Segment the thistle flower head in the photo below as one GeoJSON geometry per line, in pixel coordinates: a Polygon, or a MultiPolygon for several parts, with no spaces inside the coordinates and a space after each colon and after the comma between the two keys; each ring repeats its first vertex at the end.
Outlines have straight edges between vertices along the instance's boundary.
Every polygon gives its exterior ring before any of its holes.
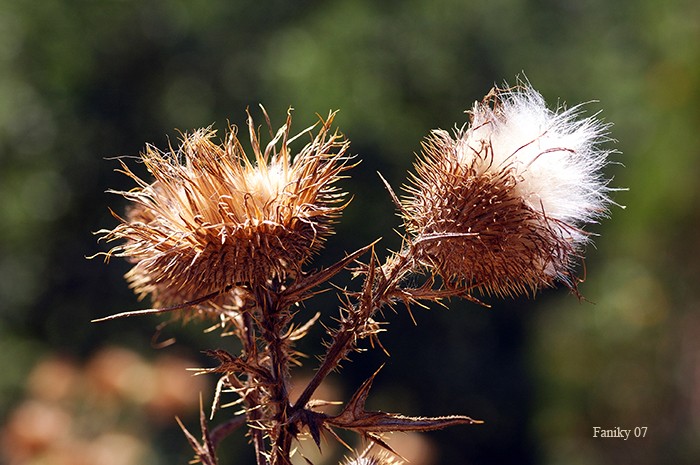
{"type": "Polygon", "coordinates": [[[608,181],[600,174],[610,152],[598,147],[605,138],[607,126],[593,117],[580,118],[580,107],[550,111],[541,95],[529,86],[510,89],[494,89],[470,110],[470,124],[452,133],[435,129],[423,143],[422,158],[416,163],[416,172],[402,202],[402,216],[414,247],[422,264],[432,269],[445,280],[488,294],[509,295],[529,293],[560,280],[574,290],[577,284],[571,267],[590,237],[581,227],[605,215],[610,204],[608,181]]]}
{"type": "Polygon", "coordinates": [[[123,171],[137,183],[137,189],[118,193],[132,202],[120,224],[111,231],[103,231],[106,239],[124,241],[106,254],[125,257],[134,264],[126,276],[135,292],[142,297],[150,294],[156,306],[181,303],[246,284],[266,285],[274,280],[284,281],[297,275],[302,265],[321,248],[324,241],[332,232],[332,224],[342,211],[344,194],[334,184],[348,167],[345,152],[349,143],[330,128],[335,114],[331,113],[327,119],[320,121],[320,130],[300,152],[293,156],[289,147],[291,115],[265,148],[261,147],[252,118],[248,114],[248,124],[254,159],[248,157],[239,141],[235,128],[231,128],[222,145],[214,144],[215,130],[203,129],[184,135],[179,148],[165,153],[149,145],[141,157],[154,181],[143,181],[122,162],[123,171]]]}

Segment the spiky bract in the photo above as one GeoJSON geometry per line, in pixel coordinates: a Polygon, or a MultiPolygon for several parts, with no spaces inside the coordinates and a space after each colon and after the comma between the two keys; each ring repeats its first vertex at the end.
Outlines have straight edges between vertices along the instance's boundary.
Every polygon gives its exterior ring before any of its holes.
{"type": "MultiPolygon", "coordinates": [[[[117,192],[132,202],[125,219],[112,231],[104,231],[106,240],[124,240],[107,254],[128,258],[134,265],[126,276],[135,292],[141,296],[150,295],[155,305],[178,304],[245,285],[263,286],[295,277],[304,263],[321,248],[324,241],[332,232],[332,224],[342,211],[345,194],[334,185],[348,167],[348,158],[344,155],[349,143],[337,132],[330,132],[335,112],[320,122],[320,130],[294,157],[289,149],[291,115],[263,149],[252,119],[248,114],[248,123],[254,159],[248,158],[233,127],[222,145],[214,144],[215,130],[203,129],[184,135],[179,149],[164,153],[150,145],[142,155],[143,162],[155,180],[150,183],[142,180],[122,161],[123,172],[135,180],[138,188],[124,192],[117,192]]],[[[300,134],[311,133],[313,127],[300,134]]]]}
{"type": "Polygon", "coordinates": [[[356,457],[347,460],[343,465],[403,465],[405,462],[395,455],[388,452],[389,451],[382,450],[377,453],[369,453],[367,450],[356,457]]]}
{"type": "Polygon", "coordinates": [[[577,119],[580,107],[559,111],[548,110],[541,95],[528,86],[506,90],[495,89],[481,102],[476,102],[470,113],[470,124],[454,132],[454,136],[444,130],[434,130],[423,143],[422,158],[416,163],[416,172],[402,202],[402,216],[420,262],[449,282],[487,294],[506,295],[526,294],[560,280],[575,290],[576,282],[572,269],[573,263],[590,237],[580,228],[606,214],[610,201],[608,184],[599,171],[607,162],[608,152],[598,147],[606,132],[606,125],[593,118],[577,119]]]}

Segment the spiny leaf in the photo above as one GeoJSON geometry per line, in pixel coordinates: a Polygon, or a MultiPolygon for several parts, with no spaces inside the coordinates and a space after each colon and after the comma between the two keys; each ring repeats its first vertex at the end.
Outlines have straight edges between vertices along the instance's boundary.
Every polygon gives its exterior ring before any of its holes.
{"type": "Polygon", "coordinates": [[[176,420],[186,437],[190,445],[194,449],[196,460],[204,465],[217,465],[218,461],[215,454],[215,447],[210,437],[202,404],[202,400],[200,395],[200,426],[202,433],[202,439],[201,443],[188,431],[180,419],[176,416],[176,420]]]}
{"type": "Polygon", "coordinates": [[[480,420],[475,420],[467,416],[457,415],[437,417],[410,417],[397,414],[387,413],[378,411],[374,412],[365,412],[353,417],[336,417],[328,419],[328,423],[334,426],[358,431],[364,433],[403,432],[423,432],[437,430],[452,426],[468,424],[480,424],[484,422],[480,420]]]}
{"type": "Polygon", "coordinates": [[[204,350],[205,354],[217,359],[221,364],[217,367],[202,370],[203,372],[210,373],[226,373],[230,372],[243,373],[247,373],[255,375],[260,381],[270,382],[272,378],[269,372],[265,368],[249,363],[240,357],[232,355],[224,350],[218,349],[213,350],[204,350]]]}
{"type": "Polygon", "coordinates": [[[100,318],[91,320],[92,323],[102,322],[126,317],[165,313],[190,308],[213,299],[231,290],[234,286],[228,285],[224,289],[210,293],[204,296],[190,301],[168,307],[147,309],[123,312],[100,318]]]}
{"type": "Polygon", "coordinates": [[[284,296],[302,296],[302,299],[296,299],[296,301],[302,300],[306,297],[303,295],[313,288],[329,280],[339,272],[344,269],[347,265],[371,249],[379,240],[379,239],[370,244],[361,248],[345,257],[332,265],[310,274],[294,283],[284,292],[284,296]]]}
{"type": "Polygon", "coordinates": [[[310,328],[314,325],[321,315],[321,312],[316,312],[316,314],[308,321],[304,324],[296,328],[290,327],[287,333],[284,338],[292,341],[296,341],[304,337],[308,332],[310,328]]]}
{"type": "Polygon", "coordinates": [[[239,415],[221,424],[216,426],[211,432],[209,436],[210,441],[214,448],[227,436],[232,432],[237,429],[245,423],[246,419],[245,415],[239,415]]]}
{"type": "Polygon", "coordinates": [[[479,424],[484,422],[465,416],[457,415],[437,417],[411,417],[378,411],[365,411],[366,400],[375,377],[381,368],[363,383],[339,415],[327,418],[327,423],[333,426],[357,431],[366,435],[370,434],[388,432],[405,432],[414,431],[419,432],[436,430],[451,426],[465,424],[479,424]]]}
{"type": "Polygon", "coordinates": [[[384,178],[380,172],[376,172],[384,184],[392,199],[392,200],[399,211],[403,213],[404,209],[398,197],[393,190],[388,181],[384,178]]]}

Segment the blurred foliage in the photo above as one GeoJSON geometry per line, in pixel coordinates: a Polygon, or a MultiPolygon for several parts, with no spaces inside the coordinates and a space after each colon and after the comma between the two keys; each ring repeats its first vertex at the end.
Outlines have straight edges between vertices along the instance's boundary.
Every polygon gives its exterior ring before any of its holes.
{"type": "MultiPolygon", "coordinates": [[[[416,327],[405,312],[387,316],[392,322],[382,341],[393,356],[375,383],[374,407],[417,415],[464,413],[487,421],[481,427],[459,428],[423,435],[423,449],[435,451],[432,463],[605,464],[697,463],[700,458],[700,318],[698,214],[700,143],[700,4],[693,0],[618,0],[373,1],[366,0],[237,2],[166,0],[0,2],[0,418],[6,439],[22,414],[38,427],[80,413],[35,403],[34,373],[51,360],[72,360],[70,370],[83,370],[107,347],[118,345],[149,359],[167,356],[149,346],[158,319],[127,320],[92,326],[90,319],[146,304],[136,302],[121,277],[128,266],[116,260],[108,266],[83,258],[103,249],[90,232],[113,225],[107,205],[119,212],[123,204],[104,190],[132,187],[110,157],[138,154],[146,141],[165,148],[181,131],[212,125],[243,124],[246,108],[264,104],[277,125],[290,105],[295,108],[295,127],[300,130],[330,109],[341,109],[338,122],[362,163],[345,185],[356,196],[319,264],[383,235],[384,247],[398,247],[398,220],[376,170],[397,189],[429,129],[464,124],[464,110],[496,84],[524,74],[551,104],[597,100],[587,107],[615,124],[612,129],[624,166],[610,166],[614,186],[630,187],[614,197],[625,209],[615,208],[588,255],[587,281],[581,289],[593,305],[560,292],[546,291],[535,301],[496,302],[492,311],[453,301],[450,309],[415,310],[416,327]],[[649,427],[646,438],[623,440],[592,438],[592,427],[649,427]]],[[[123,400],[126,422],[115,423],[117,444],[140,444],[143,463],[186,462],[185,438],[137,413],[123,400]]],[[[380,351],[357,355],[336,379],[344,398],[386,359],[380,351]]],[[[202,363],[199,350],[229,343],[197,329],[166,328],[194,363],[202,363]]],[[[252,459],[242,438],[222,452],[223,463],[252,459]]],[[[335,315],[335,298],[330,294],[308,305],[324,312],[326,323],[335,315]]],[[[313,353],[322,331],[317,327],[304,349],[313,353]]],[[[4,441],[5,458],[19,446],[4,441]]]]}

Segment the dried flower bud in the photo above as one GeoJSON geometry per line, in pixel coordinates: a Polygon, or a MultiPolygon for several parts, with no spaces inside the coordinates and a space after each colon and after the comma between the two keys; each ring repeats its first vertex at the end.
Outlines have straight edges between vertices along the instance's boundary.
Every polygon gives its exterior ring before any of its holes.
{"type": "Polygon", "coordinates": [[[451,135],[444,130],[434,130],[423,144],[422,158],[416,163],[416,172],[402,202],[402,215],[419,260],[447,281],[487,294],[504,295],[526,294],[560,280],[575,291],[577,285],[571,266],[590,237],[581,228],[605,215],[610,204],[608,181],[602,177],[601,168],[606,165],[609,152],[601,149],[598,144],[605,139],[607,126],[593,117],[578,119],[580,107],[557,111],[548,110],[542,96],[529,86],[519,88],[492,90],[482,102],[476,102],[470,113],[470,124],[451,135]]]}
{"type": "Polygon", "coordinates": [[[332,233],[332,224],[344,207],[344,194],[334,184],[348,167],[344,154],[349,144],[338,132],[331,133],[330,128],[335,114],[331,113],[326,121],[320,121],[320,131],[294,158],[289,149],[291,115],[265,148],[261,149],[258,135],[250,114],[248,121],[254,161],[250,160],[239,142],[235,128],[230,130],[223,145],[214,144],[215,131],[204,129],[185,135],[178,150],[164,153],[149,145],[141,158],[155,180],[149,183],[139,178],[122,162],[123,171],[139,185],[137,189],[119,193],[133,203],[122,222],[111,231],[103,231],[107,240],[124,240],[107,254],[126,258],[135,264],[126,276],[135,292],[143,297],[150,294],[155,305],[178,304],[248,283],[265,286],[273,280],[283,281],[297,275],[301,266],[321,247],[326,237],[332,233]]]}

